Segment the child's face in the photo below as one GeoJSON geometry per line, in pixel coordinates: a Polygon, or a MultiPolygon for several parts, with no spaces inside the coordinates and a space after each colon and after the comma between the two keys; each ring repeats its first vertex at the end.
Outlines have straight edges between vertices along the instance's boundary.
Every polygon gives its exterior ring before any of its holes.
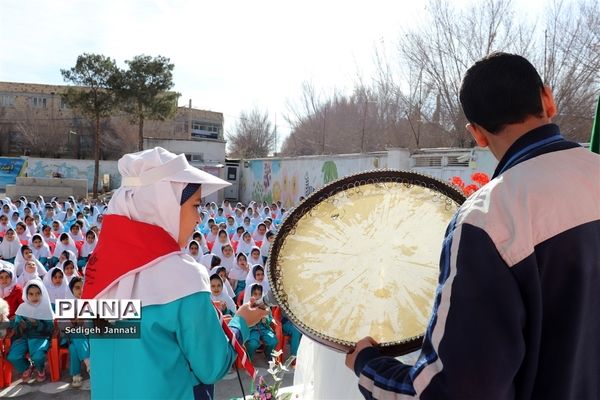
{"type": "Polygon", "coordinates": [[[227,238],[228,238],[226,233],[222,233],[219,235],[219,239],[221,243],[225,243],[227,242],[227,238]]]}
{"type": "Polygon", "coordinates": [[[247,266],[247,261],[245,257],[240,257],[238,260],[238,265],[243,268],[246,268],[247,266]]]}
{"type": "Polygon", "coordinates": [[[223,254],[226,258],[230,258],[233,254],[233,252],[232,248],[228,246],[223,249],[223,254]]]}
{"type": "Polygon", "coordinates": [[[24,249],[23,255],[24,259],[29,260],[32,258],[32,251],[29,249],[25,250],[24,249]]]}
{"type": "Polygon", "coordinates": [[[17,234],[21,234],[26,230],[20,225],[19,224],[16,228],[16,230],[17,234]]]}
{"type": "Polygon", "coordinates": [[[226,271],[220,271],[218,275],[220,276],[222,280],[225,280],[226,278],[226,271]]]}
{"type": "Polygon", "coordinates": [[[37,238],[33,240],[33,246],[37,249],[38,249],[42,247],[42,243],[41,239],[37,238]]]}
{"type": "Polygon", "coordinates": [[[72,234],[77,235],[79,232],[79,226],[76,224],[71,226],[70,230],[72,234]]]}
{"type": "Polygon", "coordinates": [[[262,296],[262,292],[258,289],[256,289],[252,292],[251,296],[256,300],[259,300],[262,296]]]}
{"type": "Polygon", "coordinates": [[[245,234],[243,237],[244,242],[249,243],[250,243],[251,237],[249,234],[245,234]]]}
{"type": "Polygon", "coordinates": [[[29,263],[26,263],[25,268],[26,272],[30,273],[31,274],[35,272],[36,271],[36,267],[35,263],[31,262],[27,262],[29,263]]]}
{"type": "Polygon", "coordinates": [[[269,237],[268,240],[269,243],[273,243],[275,239],[275,236],[273,235],[269,237]]]}
{"type": "Polygon", "coordinates": [[[259,257],[260,253],[258,250],[255,249],[251,251],[251,256],[256,259],[259,257]]]}
{"type": "Polygon", "coordinates": [[[9,230],[11,231],[6,232],[6,237],[8,241],[12,241],[14,238],[15,232],[13,230],[9,230]]]}
{"type": "Polygon", "coordinates": [[[73,287],[72,291],[75,298],[79,299],[81,298],[82,290],[83,283],[81,282],[76,282],[73,287]]]}
{"type": "Polygon", "coordinates": [[[6,225],[8,222],[8,218],[6,216],[2,216],[1,218],[0,216],[0,223],[4,225],[6,225]]]}
{"type": "Polygon", "coordinates": [[[0,273],[0,286],[4,287],[8,286],[11,282],[12,279],[11,278],[9,274],[5,271],[4,271],[0,273]]]}
{"type": "Polygon", "coordinates": [[[36,304],[40,303],[41,297],[41,291],[38,287],[32,286],[31,285],[28,289],[27,294],[28,301],[32,304],[36,304]]]}
{"type": "Polygon", "coordinates": [[[53,223],[52,226],[53,230],[58,231],[59,229],[59,224],[57,223],[53,223]]]}
{"type": "Polygon", "coordinates": [[[212,294],[216,296],[220,294],[222,292],[223,286],[222,281],[214,279],[210,281],[211,285],[211,290],[212,294]]]}
{"type": "Polygon", "coordinates": [[[64,271],[65,275],[70,277],[71,276],[74,274],[74,266],[71,264],[68,265],[64,267],[64,271]]]}
{"type": "Polygon", "coordinates": [[[52,283],[56,286],[60,286],[62,283],[64,278],[62,273],[56,273],[52,278],[52,283]]]}
{"type": "Polygon", "coordinates": [[[256,270],[255,277],[256,281],[261,282],[263,281],[264,277],[264,272],[260,270],[258,270],[257,272],[256,270]]]}
{"type": "Polygon", "coordinates": [[[94,241],[94,236],[90,235],[87,235],[86,238],[86,240],[88,244],[92,244],[94,241]]]}
{"type": "Polygon", "coordinates": [[[59,258],[59,262],[62,262],[68,260],[67,256],[63,253],[62,252],[59,258]]]}
{"type": "Polygon", "coordinates": [[[47,227],[43,229],[44,236],[45,235],[47,236],[50,235],[51,231],[51,228],[49,227],[47,227]]]}
{"type": "Polygon", "coordinates": [[[62,244],[67,245],[69,244],[69,242],[68,238],[64,238],[66,239],[62,239],[61,242],[62,244]]]}

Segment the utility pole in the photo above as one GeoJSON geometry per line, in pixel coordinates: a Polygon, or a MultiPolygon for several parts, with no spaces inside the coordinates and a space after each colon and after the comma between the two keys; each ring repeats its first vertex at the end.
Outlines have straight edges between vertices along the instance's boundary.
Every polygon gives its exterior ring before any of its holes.
{"type": "Polygon", "coordinates": [[[327,107],[324,107],[323,112],[324,114],[323,118],[322,137],[322,154],[325,154],[325,140],[326,136],[325,129],[326,125],[327,107]]]}
{"type": "Polygon", "coordinates": [[[368,102],[367,98],[365,97],[364,109],[363,116],[362,134],[361,143],[361,153],[364,153],[364,146],[365,132],[366,118],[368,102]]]}

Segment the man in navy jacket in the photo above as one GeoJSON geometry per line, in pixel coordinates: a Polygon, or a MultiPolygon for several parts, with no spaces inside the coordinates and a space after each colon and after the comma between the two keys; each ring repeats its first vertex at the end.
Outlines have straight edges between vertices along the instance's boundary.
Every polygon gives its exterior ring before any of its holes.
{"type": "Polygon", "coordinates": [[[544,85],[535,68],[524,57],[503,53],[495,53],[477,62],[466,72],[460,92],[460,101],[469,123],[467,128],[479,146],[488,147],[499,161],[492,180],[463,204],[449,225],[442,249],[439,285],[432,314],[418,361],[414,366],[405,365],[393,358],[381,356],[373,340],[366,338],[358,342],[355,350],[347,356],[346,364],[359,376],[359,389],[367,399],[486,399],[600,399],[600,157],[563,138],[558,127],[550,122],[557,111],[550,88],[544,85]]]}

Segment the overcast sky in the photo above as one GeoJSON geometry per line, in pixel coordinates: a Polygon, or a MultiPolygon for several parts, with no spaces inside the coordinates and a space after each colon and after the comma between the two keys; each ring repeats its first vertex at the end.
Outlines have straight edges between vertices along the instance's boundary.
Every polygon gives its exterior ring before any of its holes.
{"type": "MultiPolygon", "coordinates": [[[[334,88],[343,91],[351,89],[358,73],[367,76],[372,72],[374,47],[383,43],[391,52],[400,35],[401,28],[418,24],[424,13],[424,1],[388,0],[337,1],[329,0],[244,0],[185,1],[181,0],[102,0],[94,1],[0,0],[0,81],[64,84],[59,69],[73,67],[78,55],[85,52],[103,54],[114,58],[123,67],[123,61],[139,54],[168,56],[175,65],[174,76],[175,90],[181,93],[180,105],[186,105],[191,98],[194,107],[224,112],[226,132],[230,129],[241,111],[257,107],[267,110],[276,121],[283,137],[290,132],[284,120],[288,102],[299,98],[303,81],[311,81],[317,88],[329,91],[334,88]]],[[[544,1],[516,0],[528,10],[544,1]]]]}

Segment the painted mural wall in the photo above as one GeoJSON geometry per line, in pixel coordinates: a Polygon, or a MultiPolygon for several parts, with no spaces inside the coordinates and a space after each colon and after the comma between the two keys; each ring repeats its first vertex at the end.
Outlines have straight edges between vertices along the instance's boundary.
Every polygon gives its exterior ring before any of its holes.
{"type": "Polygon", "coordinates": [[[387,152],[378,154],[337,156],[335,158],[329,157],[312,157],[277,159],[265,159],[249,160],[242,164],[242,178],[240,184],[240,200],[247,203],[252,200],[271,202],[281,201],[286,209],[297,204],[300,196],[307,196],[324,185],[339,178],[359,172],[381,168],[395,168],[388,164],[387,152]]]}
{"type": "MultiPolygon", "coordinates": [[[[25,174],[30,177],[34,177],[51,178],[54,173],[59,173],[63,178],[72,179],[87,179],[89,191],[92,188],[94,175],[94,160],[62,159],[38,158],[29,157],[26,164],[25,174]]],[[[103,175],[108,174],[110,177],[110,190],[120,186],[121,178],[118,170],[117,161],[100,161],[99,186],[101,189],[103,175]]]]}

